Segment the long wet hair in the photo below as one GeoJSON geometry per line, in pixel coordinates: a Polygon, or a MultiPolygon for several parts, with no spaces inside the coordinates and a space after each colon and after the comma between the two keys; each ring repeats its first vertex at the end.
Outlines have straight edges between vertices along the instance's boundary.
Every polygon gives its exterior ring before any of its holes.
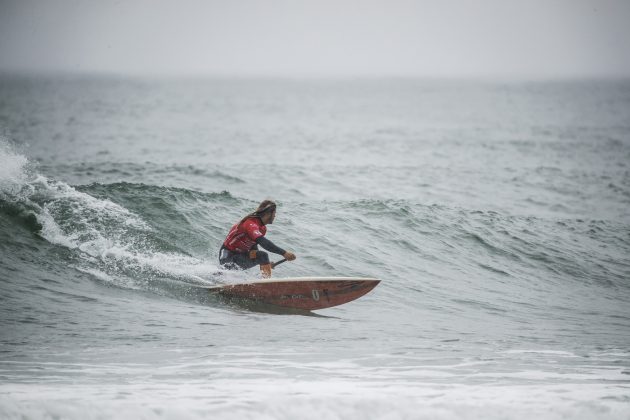
{"type": "Polygon", "coordinates": [[[259,205],[257,209],[253,212],[245,216],[239,223],[239,225],[243,223],[247,219],[255,217],[261,217],[266,213],[275,211],[277,206],[275,202],[271,200],[263,200],[259,205]]]}

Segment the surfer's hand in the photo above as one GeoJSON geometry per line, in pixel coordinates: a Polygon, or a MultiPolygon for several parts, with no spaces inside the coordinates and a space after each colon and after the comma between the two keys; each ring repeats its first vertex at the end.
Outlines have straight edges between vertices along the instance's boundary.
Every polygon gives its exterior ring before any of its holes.
{"type": "Polygon", "coordinates": [[[285,260],[292,261],[296,259],[296,255],[289,251],[288,251],[282,256],[287,259],[285,260]]]}

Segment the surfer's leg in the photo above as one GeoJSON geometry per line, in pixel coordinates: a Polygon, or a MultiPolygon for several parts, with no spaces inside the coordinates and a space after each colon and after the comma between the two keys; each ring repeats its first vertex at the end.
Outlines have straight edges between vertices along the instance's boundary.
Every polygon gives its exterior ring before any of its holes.
{"type": "Polygon", "coordinates": [[[255,259],[255,263],[261,265],[265,264],[269,264],[269,256],[267,252],[263,251],[257,251],[256,254],[255,259]]]}
{"type": "Polygon", "coordinates": [[[238,267],[234,262],[234,253],[231,252],[224,247],[222,246],[219,252],[219,261],[220,265],[224,267],[226,269],[231,270],[238,269],[238,267]]]}
{"type": "Polygon", "coordinates": [[[219,256],[219,261],[222,266],[229,270],[234,270],[241,269],[245,270],[253,267],[258,264],[256,261],[251,259],[248,254],[244,254],[236,253],[230,251],[224,248],[221,248],[219,256]]]}
{"type": "Polygon", "coordinates": [[[254,265],[259,265],[263,278],[267,278],[271,277],[271,266],[268,253],[263,251],[256,249],[250,251],[249,256],[249,262],[251,265],[250,267],[254,265]]]}
{"type": "Polygon", "coordinates": [[[255,260],[250,259],[248,255],[246,254],[234,254],[234,256],[232,262],[239,268],[245,270],[249,269],[255,266],[256,264],[255,260]]]}
{"type": "Polygon", "coordinates": [[[258,265],[260,266],[264,278],[267,278],[271,276],[271,267],[269,259],[269,255],[265,251],[253,250],[248,253],[235,253],[223,248],[220,251],[219,260],[220,264],[229,270],[239,269],[246,270],[258,265]]]}
{"type": "Polygon", "coordinates": [[[272,269],[269,258],[269,255],[264,251],[257,251],[255,255],[255,262],[260,265],[261,274],[263,278],[271,278],[272,269]]]}

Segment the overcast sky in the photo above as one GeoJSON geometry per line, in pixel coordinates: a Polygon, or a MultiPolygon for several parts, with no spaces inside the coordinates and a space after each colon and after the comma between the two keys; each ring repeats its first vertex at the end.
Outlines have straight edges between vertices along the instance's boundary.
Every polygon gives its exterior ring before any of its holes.
{"type": "Polygon", "coordinates": [[[630,0],[344,0],[93,0],[0,0],[0,71],[66,71],[159,75],[318,76],[491,77],[595,77],[599,76],[630,77],[630,0]]]}

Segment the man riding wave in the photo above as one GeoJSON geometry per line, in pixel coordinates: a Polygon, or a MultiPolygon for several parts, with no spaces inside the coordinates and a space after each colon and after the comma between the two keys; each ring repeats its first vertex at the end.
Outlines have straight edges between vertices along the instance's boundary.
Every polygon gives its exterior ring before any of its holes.
{"type": "Polygon", "coordinates": [[[259,264],[263,279],[271,277],[272,269],[268,253],[257,249],[259,245],[267,251],[283,256],[286,260],[291,261],[296,259],[295,254],[279,247],[265,237],[267,224],[272,224],[275,219],[277,204],[270,200],[263,200],[255,211],[247,215],[231,228],[221,247],[219,255],[219,262],[227,269],[249,269],[259,264]]]}

